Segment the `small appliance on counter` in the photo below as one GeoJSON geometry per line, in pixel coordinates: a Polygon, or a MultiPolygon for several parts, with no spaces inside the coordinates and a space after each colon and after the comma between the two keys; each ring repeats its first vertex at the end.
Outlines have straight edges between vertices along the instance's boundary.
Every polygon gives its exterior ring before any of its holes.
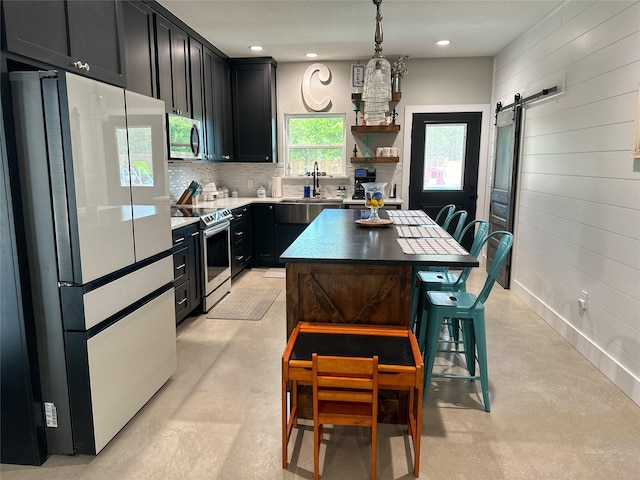
{"type": "Polygon", "coordinates": [[[204,198],[204,201],[214,201],[216,197],[217,197],[219,193],[216,186],[215,182],[211,182],[207,184],[202,188],[202,194],[204,198]]]}
{"type": "Polygon", "coordinates": [[[365,191],[362,185],[364,183],[371,183],[376,182],[376,169],[354,169],[354,193],[352,199],[365,199],[365,191]]]}
{"type": "Polygon", "coordinates": [[[266,198],[266,189],[263,185],[259,186],[256,192],[257,194],[257,198],[266,198]]]}

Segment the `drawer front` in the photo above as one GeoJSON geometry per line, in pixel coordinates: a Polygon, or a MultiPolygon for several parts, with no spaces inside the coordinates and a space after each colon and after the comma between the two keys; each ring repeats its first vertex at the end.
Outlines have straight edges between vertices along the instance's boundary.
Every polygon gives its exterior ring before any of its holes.
{"type": "Polygon", "coordinates": [[[188,257],[189,251],[186,247],[173,254],[174,276],[174,285],[181,283],[189,279],[188,270],[188,257]]]}
{"type": "Polygon", "coordinates": [[[188,280],[175,287],[175,305],[176,323],[180,321],[187,316],[190,311],[189,298],[189,291],[190,283],[188,280]]]}

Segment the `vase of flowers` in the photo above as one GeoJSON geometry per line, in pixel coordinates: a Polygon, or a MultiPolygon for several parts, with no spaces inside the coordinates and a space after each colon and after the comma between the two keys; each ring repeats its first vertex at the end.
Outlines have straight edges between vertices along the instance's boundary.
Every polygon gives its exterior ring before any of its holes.
{"type": "Polygon", "coordinates": [[[400,56],[397,60],[393,62],[391,73],[392,73],[392,92],[401,92],[401,78],[409,72],[406,66],[405,61],[410,57],[406,56],[400,56]]]}

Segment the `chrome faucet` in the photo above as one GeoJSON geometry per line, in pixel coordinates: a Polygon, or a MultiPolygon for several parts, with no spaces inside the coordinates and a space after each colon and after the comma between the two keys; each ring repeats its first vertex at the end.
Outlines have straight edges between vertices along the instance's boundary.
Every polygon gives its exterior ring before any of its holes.
{"type": "Polygon", "coordinates": [[[312,196],[314,198],[319,195],[320,195],[319,178],[319,166],[317,161],[315,161],[312,176],[313,187],[312,196]]]}

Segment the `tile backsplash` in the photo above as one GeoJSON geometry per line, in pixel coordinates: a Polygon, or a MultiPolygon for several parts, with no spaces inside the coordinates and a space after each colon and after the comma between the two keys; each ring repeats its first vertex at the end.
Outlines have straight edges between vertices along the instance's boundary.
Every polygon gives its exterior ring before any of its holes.
{"type": "MultiPolygon", "coordinates": [[[[271,196],[272,177],[284,175],[282,164],[259,163],[196,163],[173,161],[169,163],[169,190],[174,203],[193,179],[204,185],[213,181],[219,189],[225,185],[229,190],[236,189],[240,197],[255,197],[257,188],[263,185],[267,190],[267,196],[271,196]],[[253,187],[248,186],[250,180],[253,187]]],[[[395,182],[399,196],[401,191],[402,169],[402,163],[394,164],[356,164],[356,168],[376,168],[377,181],[389,183],[391,188],[395,182]]],[[[347,178],[320,177],[321,192],[330,197],[336,196],[337,186],[346,186],[348,198],[353,194],[354,164],[347,163],[347,178]]],[[[308,177],[287,177],[282,180],[283,197],[302,197],[304,184],[312,179],[308,177]]]]}

